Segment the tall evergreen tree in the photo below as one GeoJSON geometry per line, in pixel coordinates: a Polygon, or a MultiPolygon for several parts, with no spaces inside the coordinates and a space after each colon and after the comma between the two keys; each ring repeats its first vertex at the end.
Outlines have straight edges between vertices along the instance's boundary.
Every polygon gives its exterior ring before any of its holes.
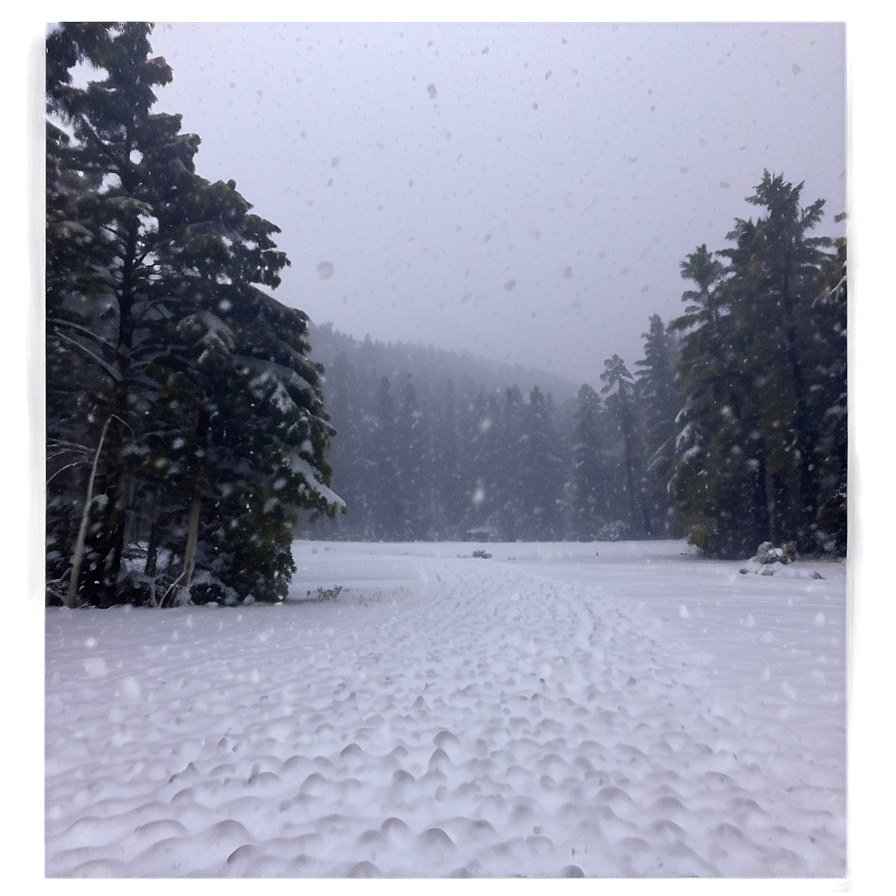
{"type": "Polygon", "coordinates": [[[830,327],[829,305],[819,300],[831,256],[823,250],[830,240],[810,235],[822,217],[823,201],[801,207],[801,188],[767,172],[748,201],[766,212],[755,221],[738,219],[728,238],[734,244],[716,254],[728,264],[713,260],[703,245],[682,264],[682,274],[699,285],[683,295],[692,305],[672,327],[683,331],[680,371],[684,397],[671,488],[680,512],[709,553],[736,556],[755,549],[760,540],[795,541],[800,549],[816,549],[820,494],[819,447],[825,412],[820,408],[820,369],[835,370],[842,355],[842,327],[830,327]]]}
{"type": "Polygon", "coordinates": [[[373,416],[371,412],[373,402],[366,397],[364,387],[367,379],[343,350],[326,366],[326,397],[328,410],[334,427],[342,436],[334,441],[330,456],[334,474],[334,489],[345,499],[346,513],[324,530],[334,534],[345,532],[347,536],[363,539],[369,537],[371,521],[370,491],[368,487],[371,460],[368,450],[372,443],[373,416]]]}
{"type": "Polygon", "coordinates": [[[562,491],[564,458],[561,453],[561,445],[555,424],[553,403],[550,394],[545,395],[536,385],[530,393],[523,420],[524,435],[521,463],[523,489],[521,498],[526,540],[549,541],[557,539],[561,532],[562,491]]]}
{"type": "Polygon", "coordinates": [[[97,309],[92,293],[102,291],[99,275],[90,280],[80,261],[89,250],[91,232],[81,221],[77,209],[84,194],[100,188],[100,178],[67,171],[57,151],[64,140],[61,130],[56,140],[48,126],[47,154],[46,305],[48,324],[46,333],[47,543],[47,581],[61,580],[72,560],[72,545],[78,544],[79,559],[83,553],[83,538],[77,538],[82,521],[89,526],[91,510],[98,510],[93,499],[99,457],[97,452],[108,430],[103,414],[103,399],[115,375],[98,348],[87,340],[93,337],[93,327],[101,323],[102,311],[97,309]],[[64,331],[49,322],[65,320],[64,331]]]}
{"type": "MultiPolygon", "coordinates": [[[[158,548],[183,536],[177,598],[188,599],[198,556],[208,546],[199,538],[204,502],[221,484],[223,447],[213,439],[218,419],[242,406],[242,424],[268,436],[268,448],[295,479],[284,503],[254,491],[240,507],[260,506],[243,534],[255,546],[240,561],[230,563],[228,588],[241,598],[281,599],[291,570],[285,533],[299,506],[333,509],[337,502],[326,486],[330,471],[323,457],[331,434],[322,405],[318,370],[307,361],[307,319],[299,312],[289,312],[258,288],[276,288],[286,257],[272,242],[278,228],[253,214],[232,183],[210,183],[196,175],[193,162],[199,137],[180,133],[180,116],[152,113],[156,89],[172,79],[165,60],[150,58],[150,24],[128,23],[97,29],[63,26],[48,36],[48,175],[47,180],[48,446],[78,444],[82,460],[94,456],[87,493],[72,494],[72,477],[48,480],[49,578],[69,579],[65,601],[105,605],[135,598],[123,561],[127,542],[149,536],[148,571],[154,574],[158,548]],[[80,357],[74,414],[59,414],[68,387],[59,367],[74,356],[80,357]],[[83,87],[72,87],[68,69],[85,58],[101,75],[83,87]],[[92,523],[78,545],[67,574],[67,551],[74,516],[92,523]],[[236,570],[256,569],[254,582],[242,581],[236,570]],[[286,508],[278,522],[273,507],[286,508]]],[[[271,469],[249,446],[232,468],[271,469]]],[[[233,542],[225,551],[231,559],[246,548],[233,542]]],[[[234,437],[225,451],[235,458],[239,441],[234,437]]]]}
{"type": "Polygon", "coordinates": [[[605,521],[607,481],[600,461],[602,446],[600,418],[601,412],[601,398],[589,384],[583,384],[579,390],[575,424],[575,437],[573,451],[573,492],[574,524],[576,536],[579,540],[596,540],[605,521]]]}
{"type": "Polygon", "coordinates": [[[378,540],[400,540],[405,534],[406,501],[400,461],[400,453],[398,433],[398,414],[392,394],[390,380],[383,375],[380,380],[376,401],[376,415],[371,452],[374,481],[373,533],[378,540]]]}
{"type": "Polygon", "coordinates": [[[149,59],[149,24],[131,23],[112,28],[86,45],[87,60],[107,75],[83,88],[72,88],[62,70],[72,58],[71,43],[52,39],[47,50],[59,49],[64,59],[48,63],[47,73],[58,80],[47,89],[51,133],[66,133],[54,146],[48,171],[72,173],[91,187],[62,196],[54,190],[56,176],[48,178],[48,275],[49,353],[62,342],[94,360],[107,381],[100,390],[93,390],[97,421],[106,433],[97,494],[101,499],[97,522],[91,532],[91,555],[85,567],[86,580],[78,585],[95,602],[113,602],[123,554],[126,517],[125,479],[128,466],[127,450],[134,440],[139,391],[134,381],[146,376],[148,334],[164,317],[164,312],[153,314],[154,304],[164,305],[167,298],[155,270],[171,245],[165,219],[191,184],[198,137],[179,134],[179,116],[153,115],[154,89],[171,81],[171,71],[163,60],[149,59]],[[86,316],[77,312],[86,299],[86,316]]]}
{"type": "Polygon", "coordinates": [[[404,384],[397,413],[397,464],[401,472],[401,490],[403,498],[403,517],[397,536],[403,540],[417,540],[425,538],[431,523],[430,513],[433,505],[431,488],[429,435],[427,415],[421,408],[413,382],[409,379],[404,384]]]}
{"type": "Polygon", "coordinates": [[[745,350],[748,363],[755,369],[755,396],[765,463],[765,490],[771,540],[792,540],[807,548],[817,508],[815,497],[817,473],[814,450],[818,430],[810,410],[810,375],[806,368],[808,342],[816,330],[820,271],[828,256],[823,247],[831,245],[828,238],[809,235],[822,220],[824,200],[819,199],[804,208],[801,204],[802,184],[795,185],[765,171],[762,180],[747,201],[766,213],[755,222],[738,220],[730,236],[737,245],[722,252],[732,261],[729,285],[739,299],[734,307],[739,328],[752,337],[745,350]]]}
{"type": "Polygon", "coordinates": [[[495,433],[496,447],[498,453],[493,471],[493,490],[497,504],[493,518],[503,540],[515,541],[523,537],[527,527],[524,496],[530,485],[529,477],[530,472],[525,465],[525,450],[530,437],[525,425],[525,406],[522,393],[517,385],[505,389],[497,418],[497,425],[495,433]]]}
{"type": "Polygon", "coordinates": [[[469,506],[469,495],[465,494],[464,479],[461,469],[460,424],[457,402],[457,391],[454,379],[448,379],[443,386],[442,397],[435,408],[439,415],[433,430],[432,457],[432,472],[435,496],[433,530],[440,538],[457,539],[462,533],[463,519],[469,506]]]}
{"type": "Polygon", "coordinates": [[[756,542],[768,528],[761,493],[763,459],[754,427],[750,425],[751,401],[750,371],[745,366],[744,334],[736,327],[733,312],[734,296],[727,283],[728,268],[709,253],[704,243],[681,263],[681,277],[694,282],[699,288],[683,292],[682,300],[689,303],[684,315],[671,323],[670,330],[683,332],[679,367],[684,405],[678,417],[675,462],[669,489],[679,515],[695,544],[712,554],[742,554],[744,544],[756,542]]]}
{"type": "Polygon", "coordinates": [[[500,512],[503,498],[502,447],[499,424],[500,410],[497,396],[480,392],[470,405],[466,429],[470,450],[466,491],[470,497],[469,513],[465,530],[485,533],[499,538],[503,535],[500,525],[500,512]]]}
{"type": "Polygon", "coordinates": [[[678,348],[659,315],[651,315],[649,322],[649,331],[641,335],[645,339],[644,359],[635,363],[640,369],[637,375],[638,397],[644,421],[645,490],[653,518],[668,531],[670,526],[668,484],[671,479],[675,455],[676,422],[682,403],[676,372],[678,348]]]}
{"type": "Polygon", "coordinates": [[[257,289],[227,309],[226,320],[205,313],[186,319],[178,330],[198,354],[196,383],[200,389],[195,428],[184,427],[183,447],[192,455],[183,491],[191,497],[187,544],[198,542],[205,554],[206,595],[214,599],[236,597],[274,601],[284,599],[294,566],[290,547],[301,508],[325,514],[342,503],[328,488],[332,472],[325,458],[333,430],[323,409],[319,369],[308,360],[307,319],[302,312],[285,307],[257,289]]]}
{"type": "Polygon", "coordinates": [[[814,529],[817,546],[828,553],[845,555],[847,547],[848,407],[847,380],[847,301],[848,297],[846,241],[842,239],[837,242],[837,251],[823,267],[819,295],[815,303],[818,321],[810,351],[812,415],[820,427],[814,454],[818,470],[818,508],[814,529]]]}
{"type": "Polygon", "coordinates": [[[624,442],[626,487],[629,503],[631,525],[636,533],[652,534],[651,518],[644,493],[643,480],[643,463],[640,451],[641,441],[635,401],[634,379],[619,356],[615,355],[605,361],[605,370],[599,377],[606,383],[601,392],[608,395],[607,403],[615,417],[624,442]]]}

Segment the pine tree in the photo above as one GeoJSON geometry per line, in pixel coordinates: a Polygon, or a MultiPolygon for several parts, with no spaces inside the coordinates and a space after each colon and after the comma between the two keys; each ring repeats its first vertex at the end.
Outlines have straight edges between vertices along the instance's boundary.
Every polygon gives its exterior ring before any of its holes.
{"type": "Polygon", "coordinates": [[[601,390],[603,394],[609,394],[607,403],[616,420],[624,442],[625,454],[626,491],[628,495],[631,525],[636,533],[642,533],[648,536],[652,534],[651,518],[644,493],[643,480],[643,463],[640,450],[641,441],[635,401],[634,379],[619,356],[615,355],[605,361],[605,371],[599,376],[606,384],[601,390]]]}
{"type": "Polygon", "coordinates": [[[383,375],[377,395],[375,426],[371,448],[372,472],[374,477],[373,528],[374,536],[380,540],[399,540],[405,535],[406,503],[402,473],[399,464],[400,453],[397,426],[398,417],[389,379],[383,375]]]}
{"type": "Polygon", "coordinates": [[[93,337],[93,328],[101,324],[101,314],[90,295],[100,286],[89,281],[81,261],[89,250],[90,232],[80,219],[77,208],[85,194],[100,187],[100,178],[67,171],[56,152],[65,142],[63,134],[48,127],[47,152],[46,305],[48,323],[46,333],[47,542],[46,573],[49,590],[64,591],[64,579],[72,562],[72,546],[78,541],[78,562],[80,566],[85,545],[76,538],[82,519],[87,526],[98,509],[93,499],[99,444],[104,444],[108,418],[103,417],[103,396],[112,383],[114,373],[84,336],[93,337]],[[51,322],[66,321],[64,331],[51,322]]]}
{"type": "Polygon", "coordinates": [[[340,437],[334,440],[329,459],[334,471],[334,487],[346,503],[345,514],[324,530],[334,536],[353,537],[362,540],[370,536],[370,504],[368,487],[370,459],[365,451],[371,444],[372,416],[365,409],[373,405],[366,397],[364,390],[366,379],[349,358],[345,351],[340,351],[327,366],[325,382],[327,408],[333,425],[340,437]]]}
{"type": "Polygon", "coordinates": [[[460,466],[460,424],[457,403],[457,390],[453,380],[448,378],[443,387],[441,400],[437,401],[434,410],[440,414],[433,431],[432,455],[432,473],[435,493],[432,525],[434,534],[438,537],[451,540],[461,537],[465,513],[469,505],[469,496],[465,494],[464,479],[460,466]]]}
{"type": "Polygon", "coordinates": [[[560,441],[555,425],[553,403],[550,394],[545,395],[536,385],[530,393],[525,409],[523,426],[525,434],[521,461],[523,489],[522,494],[522,508],[525,540],[550,541],[558,538],[561,530],[562,476],[564,461],[560,449],[560,441]]]}
{"type": "Polygon", "coordinates": [[[638,400],[644,418],[645,466],[645,489],[653,518],[670,531],[668,484],[671,479],[675,457],[676,421],[682,402],[676,374],[678,347],[659,315],[652,315],[649,320],[649,331],[641,336],[645,339],[644,359],[635,363],[641,370],[637,373],[638,400]]]}
{"type": "Polygon", "coordinates": [[[604,522],[606,482],[600,462],[601,444],[601,429],[600,425],[601,399],[597,392],[589,385],[583,384],[579,390],[575,424],[575,436],[573,452],[573,499],[575,532],[578,539],[584,541],[597,540],[604,522]]]}
{"type": "Polygon", "coordinates": [[[247,292],[239,303],[228,307],[222,318],[205,313],[183,320],[178,332],[196,353],[200,399],[196,404],[195,426],[179,429],[193,438],[179,439],[191,460],[176,478],[184,478],[183,491],[191,497],[190,531],[186,541],[199,540],[204,575],[202,592],[206,599],[283,600],[294,568],[290,547],[300,512],[332,513],[342,503],[329,489],[332,471],[325,458],[333,431],[323,407],[319,368],[308,360],[307,318],[302,312],[283,306],[259,290],[247,292]]]}
{"type": "MultiPolygon", "coordinates": [[[[822,218],[823,200],[801,207],[802,184],[794,185],[766,171],[754,194],[746,199],[766,212],[755,221],[738,219],[727,238],[734,244],[716,254],[728,264],[713,259],[703,245],[682,264],[682,274],[699,286],[682,297],[693,304],[671,327],[683,331],[680,373],[684,399],[670,490],[697,543],[714,555],[740,556],[755,549],[760,541],[795,542],[800,550],[816,548],[827,537],[818,532],[820,507],[828,500],[821,492],[822,458],[839,458],[843,453],[830,442],[821,450],[826,410],[838,399],[823,395],[825,379],[841,395],[845,387],[842,336],[846,315],[823,300],[825,275],[832,265],[827,239],[809,235],[822,218]],[[839,314],[843,324],[831,326],[839,314]],[[822,371],[835,372],[828,380],[822,371]]],[[[842,470],[845,463],[837,459],[827,469],[842,470]]],[[[827,279],[839,282],[842,264],[827,279]]]]}
{"type": "MultiPolygon", "coordinates": [[[[105,34],[82,29],[91,39],[73,53],[69,29],[48,42],[48,50],[60,50],[48,63],[48,107],[51,135],[64,134],[49,147],[47,221],[48,357],[60,343],[93,361],[95,369],[81,405],[91,404],[87,415],[106,433],[99,472],[97,525],[92,527],[85,581],[79,585],[91,602],[114,603],[124,547],[128,450],[136,438],[138,390],[134,383],[146,374],[148,332],[157,324],[161,314],[150,314],[155,302],[164,303],[164,286],[156,275],[156,266],[170,248],[165,220],[177,205],[179,191],[189,189],[198,137],[179,134],[179,116],[153,115],[154,89],[170,81],[171,73],[164,61],[148,58],[150,25],[131,23],[107,29],[105,34]],[[65,65],[84,56],[107,75],[83,88],[71,88],[65,65]],[[61,174],[84,185],[78,190],[58,190],[61,174]]],[[[48,410],[58,404],[48,397],[48,410]]]]}
{"type": "Polygon", "coordinates": [[[219,596],[281,600],[291,573],[290,532],[302,507],[331,511],[340,504],[328,487],[330,470],[324,458],[332,432],[323,409],[319,370],[307,360],[307,318],[277,303],[259,287],[276,288],[287,257],[272,242],[278,228],[256,216],[232,183],[210,183],[196,175],[193,163],[199,137],[180,134],[180,116],[153,114],[154,90],[172,78],[165,60],[149,58],[151,25],[134,23],[96,28],[63,26],[48,37],[47,307],[48,311],[48,457],[57,465],[70,445],[81,462],[78,476],[61,467],[48,480],[48,577],[64,579],[74,517],[92,523],[76,550],[66,600],[100,604],[147,599],[147,580],[156,576],[163,550],[183,558],[171,592],[177,600],[189,599],[197,569],[219,596]],[[82,88],[72,88],[68,68],[84,57],[105,75],[82,88]],[[147,540],[143,572],[124,569],[125,547],[147,540]],[[61,375],[63,365],[78,357],[76,388],[61,375]],[[224,511],[243,538],[223,532],[219,518],[224,511]],[[85,459],[94,457],[87,492],[71,491],[83,486],[85,459]],[[67,397],[73,413],[60,413],[67,397]]]}
{"type": "Polygon", "coordinates": [[[409,378],[404,384],[397,413],[397,463],[401,473],[401,488],[403,496],[403,516],[398,536],[403,540],[423,540],[431,525],[430,514],[433,505],[429,464],[429,434],[427,430],[428,419],[419,402],[413,382],[409,378]]]}
{"type": "Polygon", "coordinates": [[[515,541],[523,538],[527,527],[524,496],[530,485],[525,464],[525,453],[530,436],[526,429],[524,400],[521,390],[516,385],[505,389],[497,417],[493,474],[494,479],[493,491],[496,501],[496,508],[493,518],[503,541],[515,541]]]}
{"type": "Polygon", "coordinates": [[[847,252],[845,238],[837,242],[837,252],[825,265],[821,273],[820,293],[814,304],[818,317],[810,357],[812,380],[809,393],[812,403],[812,413],[820,428],[813,456],[818,469],[818,508],[814,529],[817,547],[828,553],[845,556],[847,548],[848,405],[847,382],[847,252]]]}
{"type": "Polygon", "coordinates": [[[709,554],[736,555],[744,551],[747,544],[758,545],[768,525],[761,493],[763,460],[754,427],[750,425],[751,401],[751,372],[745,368],[745,334],[737,328],[733,310],[735,296],[728,283],[729,269],[707,251],[705,243],[681,263],[682,278],[693,281],[699,288],[683,292],[682,300],[689,303],[683,316],[670,323],[670,330],[683,332],[679,371],[684,404],[678,418],[674,470],[668,487],[680,519],[689,532],[690,540],[709,554]]]}
{"type": "Polygon", "coordinates": [[[465,492],[469,495],[469,509],[465,528],[467,532],[483,533],[490,537],[503,538],[500,515],[503,497],[502,446],[499,424],[500,411],[497,395],[480,392],[469,406],[467,417],[466,440],[470,447],[466,478],[465,492]]]}
{"type": "Polygon", "coordinates": [[[812,524],[816,515],[817,470],[814,454],[817,432],[810,406],[810,374],[806,367],[809,340],[817,330],[815,301],[819,291],[819,273],[828,256],[823,250],[831,240],[809,235],[823,217],[824,200],[817,200],[805,208],[801,206],[802,184],[794,185],[766,171],[748,202],[766,211],[756,222],[738,220],[731,235],[737,246],[722,252],[731,260],[730,284],[739,299],[735,307],[739,328],[753,337],[746,347],[746,359],[755,368],[755,396],[765,463],[765,488],[771,541],[796,541],[801,548],[809,547],[812,524]]]}

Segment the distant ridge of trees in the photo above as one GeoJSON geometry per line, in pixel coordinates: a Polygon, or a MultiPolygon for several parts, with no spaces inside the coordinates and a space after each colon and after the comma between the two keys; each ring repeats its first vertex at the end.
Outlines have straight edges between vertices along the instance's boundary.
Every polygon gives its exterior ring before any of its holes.
{"type": "Polygon", "coordinates": [[[419,379],[451,379],[457,384],[467,381],[479,388],[490,390],[502,389],[509,384],[515,384],[526,393],[536,385],[562,402],[575,397],[579,386],[567,378],[539,367],[491,359],[466,351],[456,351],[412,342],[375,340],[369,336],[359,339],[340,332],[332,323],[317,323],[312,320],[309,324],[312,358],[326,366],[326,362],[344,352],[348,354],[363,352],[368,363],[375,366],[392,379],[406,372],[419,379]]]}
{"type": "Polygon", "coordinates": [[[640,462],[636,473],[638,517],[632,519],[629,492],[633,480],[626,476],[625,433],[612,395],[606,400],[588,386],[577,387],[556,375],[434,348],[360,340],[335,331],[331,325],[311,326],[313,357],[324,366],[324,395],[336,432],[331,451],[335,488],[347,503],[346,514],[315,524],[315,532],[336,538],[367,540],[509,540],[612,539],[671,534],[673,523],[664,489],[649,483],[653,474],[640,462]],[[645,529],[645,507],[654,525],[645,529]]]}

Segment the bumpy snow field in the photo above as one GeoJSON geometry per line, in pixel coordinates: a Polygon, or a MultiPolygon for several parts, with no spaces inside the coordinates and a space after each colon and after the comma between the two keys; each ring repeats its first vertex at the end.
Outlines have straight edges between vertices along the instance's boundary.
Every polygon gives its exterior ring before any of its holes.
{"type": "Polygon", "coordinates": [[[844,565],[799,562],[762,577],[751,564],[706,561],[687,555],[682,542],[488,546],[492,559],[460,557],[479,545],[297,543],[294,600],[280,606],[195,607],[172,610],[49,610],[46,617],[46,874],[53,877],[567,877],[843,877],[846,873],[846,586],[844,565]],[[346,587],[335,600],[317,601],[316,589],[346,587]]]}

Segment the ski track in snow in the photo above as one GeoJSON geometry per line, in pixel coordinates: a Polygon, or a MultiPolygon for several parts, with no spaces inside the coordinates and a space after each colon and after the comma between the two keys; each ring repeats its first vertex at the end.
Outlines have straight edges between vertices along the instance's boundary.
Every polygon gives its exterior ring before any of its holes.
{"type": "Polygon", "coordinates": [[[349,588],[334,601],[298,600],[280,606],[196,607],[167,610],[48,611],[46,710],[46,874],[52,877],[568,877],[843,877],[846,871],[845,567],[796,563],[773,577],[739,574],[740,565],[679,556],[681,543],[669,543],[594,545],[492,545],[492,560],[458,558],[470,545],[355,545],[297,542],[294,596],[339,583],[349,588]]]}

